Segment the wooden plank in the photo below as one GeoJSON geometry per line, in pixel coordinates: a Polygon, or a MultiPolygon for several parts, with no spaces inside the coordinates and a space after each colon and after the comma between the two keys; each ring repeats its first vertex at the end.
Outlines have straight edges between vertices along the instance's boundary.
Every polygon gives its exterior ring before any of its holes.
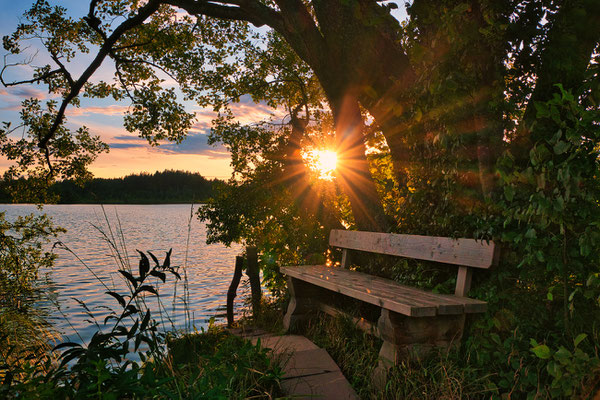
{"type": "MultiPolygon", "coordinates": [[[[349,287],[387,299],[419,307],[438,307],[438,305],[447,303],[443,300],[432,301],[425,296],[420,296],[428,293],[415,289],[418,294],[416,297],[413,293],[405,293],[405,288],[413,289],[399,284],[393,281],[377,277],[354,271],[350,271],[339,268],[329,268],[325,266],[304,266],[304,273],[312,274],[326,280],[330,280],[337,285],[349,287]]],[[[463,313],[463,307],[459,304],[460,308],[450,313],[463,313]]],[[[454,305],[459,305],[455,301],[454,305]]]]}
{"type": "MultiPolygon", "coordinates": [[[[438,295],[418,289],[405,286],[393,281],[364,274],[361,274],[362,282],[352,281],[355,288],[364,288],[371,291],[377,295],[394,300],[421,306],[432,306],[437,308],[437,314],[459,314],[464,313],[464,306],[462,302],[456,301],[451,301],[438,295]]],[[[347,277],[344,277],[345,280],[351,280],[347,277]]],[[[342,275],[347,275],[343,272],[342,275]]]]}
{"type": "MultiPolygon", "coordinates": [[[[327,276],[327,271],[322,271],[326,274],[319,274],[311,273],[302,267],[282,267],[281,272],[287,275],[330,290],[394,311],[409,316],[421,317],[422,316],[432,316],[436,315],[436,307],[432,306],[425,306],[403,302],[395,301],[394,299],[382,297],[361,288],[356,288],[338,281],[331,276],[327,276]]],[[[354,271],[345,271],[349,273],[354,271]]],[[[323,268],[328,269],[324,265],[323,268]]]]}
{"type": "MultiPolygon", "coordinates": [[[[394,281],[340,268],[331,268],[321,265],[314,266],[283,267],[281,272],[302,279],[311,274],[314,278],[313,285],[324,286],[319,282],[326,281],[331,286],[336,287],[335,291],[354,297],[347,290],[351,289],[355,292],[361,292],[384,301],[399,303],[414,307],[436,307],[436,314],[443,315],[486,312],[487,304],[480,300],[433,293],[400,284],[394,281]]],[[[361,300],[380,305],[376,300],[361,300]]],[[[392,310],[406,314],[400,311],[392,310]]]]}
{"type": "Polygon", "coordinates": [[[468,313],[474,313],[485,312],[487,308],[487,303],[483,301],[466,297],[457,297],[452,295],[432,293],[424,290],[408,286],[402,285],[396,282],[373,276],[371,285],[376,288],[377,284],[376,281],[381,280],[391,282],[396,287],[401,287],[402,292],[408,294],[419,297],[424,300],[429,299],[437,304],[438,310],[438,314],[458,314],[463,312],[468,313]]]}
{"type": "Polygon", "coordinates": [[[329,245],[337,247],[410,258],[471,267],[487,269],[497,262],[495,243],[491,241],[488,243],[471,239],[455,239],[443,237],[437,237],[371,232],[336,230],[331,230],[329,245]]]}

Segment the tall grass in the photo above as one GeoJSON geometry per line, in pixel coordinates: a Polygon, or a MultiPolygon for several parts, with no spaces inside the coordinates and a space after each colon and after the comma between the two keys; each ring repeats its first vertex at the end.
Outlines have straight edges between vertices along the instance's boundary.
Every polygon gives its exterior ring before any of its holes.
{"type": "MultiPolygon", "coordinates": [[[[172,277],[175,283],[182,279],[177,267],[171,266],[171,250],[167,252],[162,263],[153,253],[137,251],[139,263],[136,269],[132,264],[124,234],[117,214],[118,225],[114,230],[105,211],[102,207],[106,227],[95,226],[108,245],[121,277],[126,281],[127,292],[119,292],[114,282],[106,282],[65,244],[59,245],[75,256],[105,289],[115,304],[102,321],[97,319],[98,314],[83,301],[78,301],[97,330],[87,343],[65,342],[59,344],[50,352],[44,351],[31,355],[25,362],[15,363],[3,356],[0,360],[0,398],[139,398],[271,398],[280,393],[281,367],[273,361],[268,350],[240,338],[234,337],[212,326],[200,335],[185,334],[177,329],[161,298],[160,286],[172,277]],[[156,313],[150,311],[149,303],[153,296],[157,301],[156,313]],[[167,320],[171,329],[165,328],[167,320]]],[[[189,304],[189,288],[186,278],[181,299],[184,303],[185,327],[191,327],[189,304]]],[[[188,247],[191,228],[191,217],[188,226],[188,247]]],[[[176,291],[173,296],[174,303],[178,298],[176,291]]]]}
{"type": "Polygon", "coordinates": [[[303,333],[317,345],[326,349],[338,365],[359,396],[364,399],[432,399],[454,399],[485,398],[489,391],[486,386],[487,380],[477,371],[461,365],[454,353],[442,351],[432,354],[429,358],[404,362],[390,369],[385,387],[378,387],[372,378],[374,370],[377,365],[381,340],[358,328],[352,320],[344,316],[332,317],[322,314],[317,318],[313,319],[303,333]]]}

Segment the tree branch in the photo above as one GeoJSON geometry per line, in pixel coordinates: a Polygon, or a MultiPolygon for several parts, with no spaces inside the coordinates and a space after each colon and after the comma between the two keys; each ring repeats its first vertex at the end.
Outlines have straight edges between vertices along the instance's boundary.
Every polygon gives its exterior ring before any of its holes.
{"type": "Polygon", "coordinates": [[[151,15],[158,10],[161,3],[159,0],[150,0],[147,4],[140,8],[137,14],[120,24],[105,41],[94,59],[87,68],[73,85],[68,93],[63,100],[56,116],[53,124],[49,130],[44,136],[40,138],[38,145],[41,149],[47,149],[48,142],[54,135],[63,120],[66,109],[70,102],[75,98],[92,75],[100,66],[106,57],[111,51],[112,47],[124,33],[140,25],[151,15]]]}
{"type": "Polygon", "coordinates": [[[0,82],[4,87],[17,86],[23,84],[37,83],[50,77],[61,72],[60,68],[50,71],[38,77],[26,80],[10,82],[6,82],[4,79],[4,74],[7,68],[17,66],[30,65],[36,55],[30,57],[29,59],[22,62],[8,63],[7,61],[9,53],[4,56],[4,64],[0,72],[0,82]]]}
{"type": "Polygon", "coordinates": [[[286,16],[283,25],[280,29],[272,27],[282,35],[297,54],[302,59],[318,74],[319,74],[323,67],[323,59],[328,53],[325,41],[311,14],[304,3],[300,0],[274,0],[282,11],[282,14],[286,16]]]}
{"type": "Polygon", "coordinates": [[[220,2],[201,0],[166,0],[165,3],[182,9],[193,15],[204,15],[209,17],[240,21],[247,21],[258,27],[267,25],[277,30],[282,28],[282,17],[277,11],[255,0],[241,0],[219,1],[220,2]]]}
{"type": "Polygon", "coordinates": [[[59,58],[54,52],[49,52],[51,53],[51,57],[55,63],[59,66],[59,71],[62,72],[68,82],[70,87],[73,87],[74,83],[72,76],[66,68],[59,58]]]}

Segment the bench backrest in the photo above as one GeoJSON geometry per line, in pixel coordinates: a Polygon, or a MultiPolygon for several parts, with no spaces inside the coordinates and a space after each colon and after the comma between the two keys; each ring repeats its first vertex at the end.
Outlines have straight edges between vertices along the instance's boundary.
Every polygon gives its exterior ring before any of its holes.
{"type": "Polygon", "coordinates": [[[347,268],[349,264],[349,258],[348,249],[436,262],[450,264],[459,265],[455,295],[465,297],[470,288],[472,270],[468,267],[487,269],[496,264],[498,259],[498,250],[492,241],[487,242],[470,239],[456,239],[440,237],[357,231],[332,230],[330,234],[329,245],[343,249],[342,267],[347,268]]]}

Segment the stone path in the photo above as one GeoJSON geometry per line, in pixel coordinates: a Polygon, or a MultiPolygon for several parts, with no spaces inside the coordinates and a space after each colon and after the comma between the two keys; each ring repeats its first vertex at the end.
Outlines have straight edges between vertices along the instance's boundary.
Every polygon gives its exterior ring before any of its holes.
{"type": "Polygon", "coordinates": [[[326,350],[320,348],[303,336],[293,335],[278,336],[258,329],[245,328],[244,330],[239,329],[231,330],[233,334],[244,337],[255,343],[260,339],[262,346],[272,348],[276,357],[282,357],[285,375],[282,381],[282,388],[285,394],[296,399],[316,399],[355,400],[359,398],[326,350]]]}

